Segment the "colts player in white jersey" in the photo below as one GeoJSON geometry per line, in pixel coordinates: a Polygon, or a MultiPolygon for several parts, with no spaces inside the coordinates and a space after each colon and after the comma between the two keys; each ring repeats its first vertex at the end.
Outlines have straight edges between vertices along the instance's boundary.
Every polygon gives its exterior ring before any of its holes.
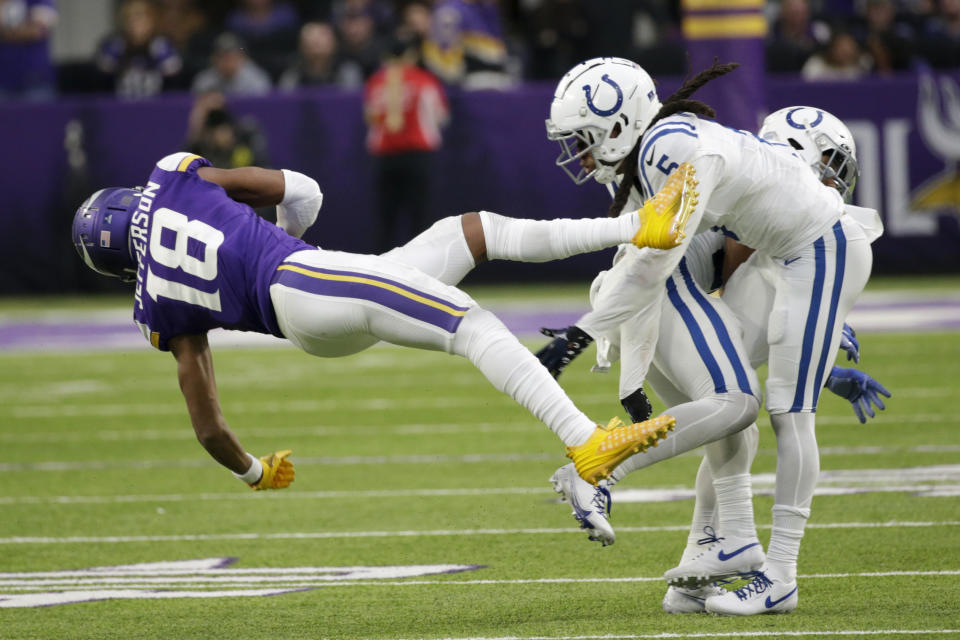
{"type": "MultiPolygon", "coordinates": [[[[767,384],[767,407],[780,443],[813,441],[814,414],[828,368],[840,342],[843,320],[867,281],[872,260],[869,238],[862,225],[846,212],[840,193],[821,184],[788,145],[771,143],[747,132],[725,128],[697,115],[713,117],[710,107],[688,98],[699,86],[732,70],[736,65],[717,65],[693,78],[661,106],[648,76],[636,66],[637,84],[650,88],[631,122],[609,120],[599,127],[583,118],[584,99],[605,117],[612,104],[621,103],[623,91],[613,80],[615,67],[630,62],[601,59],[582,64],[567,74],[577,76],[560,84],[551,109],[550,137],[569,143],[559,163],[577,161],[591,172],[606,171],[623,176],[610,213],[617,216],[633,190],[642,195],[656,191],[675,170],[693,167],[698,182],[699,202],[689,218],[690,229],[703,230],[715,227],[770,259],[774,300],[768,323],[770,375],[767,384]],[[614,154],[601,152],[611,138],[624,138],[614,154]]],[[[594,300],[594,310],[575,324],[591,337],[623,341],[622,323],[640,323],[631,330],[637,336],[656,336],[663,293],[661,284],[682,262],[689,240],[669,251],[641,251],[617,263],[606,276],[594,300]]],[[[797,605],[796,559],[817,471],[806,466],[790,503],[774,505],[775,544],[770,544],[769,557],[748,590],[708,601],[707,610],[740,615],[792,610],[797,605]]],[[[732,549],[742,556],[753,546],[743,545],[732,549]]],[[[642,358],[631,370],[646,373],[642,358]]],[[[648,364],[655,351],[650,343],[646,356],[648,364]]],[[[732,451],[750,450],[744,441],[732,451]]]]}
{"type": "MultiPolygon", "coordinates": [[[[704,287],[695,280],[686,263],[681,261],[665,283],[656,284],[660,299],[644,313],[627,317],[604,334],[580,320],[537,354],[553,375],[559,375],[566,363],[596,337],[605,356],[621,359],[620,399],[630,416],[650,416],[651,408],[642,386],[652,359],[655,370],[665,372],[661,397],[671,405],[667,413],[676,419],[675,435],[647,455],[628,459],[646,466],[705,444],[721,500],[742,503],[741,496],[750,496],[749,474],[732,474],[743,465],[736,458],[743,448],[724,438],[753,424],[759,410],[759,384],[729,310],[721,300],[708,296],[704,287]],[[660,327],[666,327],[660,340],[660,327]]],[[[655,115],[660,104],[648,74],[628,60],[604,58],[585,62],[568,73],[558,85],[547,126],[550,138],[561,141],[562,152],[558,162],[578,184],[593,178],[606,185],[616,178],[616,159],[625,157],[655,115]]],[[[610,545],[616,537],[607,519],[610,498],[601,484],[595,489],[581,482],[569,465],[558,470],[551,479],[556,490],[569,500],[582,527],[589,529],[591,538],[610,545]]],[[[742,515],[729,508],[721,514],[731,520],[723,528],[751,551],[739,556],[745,570],[758,569],[762,561],[762,548],[755,532],[752,509],[742,515]]],[[[599,275],[590,291],[594,303],[610,288],[619,288],[627,264],[644,262],[647,253],[664,254],[627,245],[618,251],[613,268],[599,275]]],[[[633,210],[643,202],[637,194],[633,210]]],[[[621,203],[616,213],[630,209],[621,203]]],[[[694,199],[680,200],[691,207],[694,199]]],[[[681,174],[675,171],[668,183],[681,174]]]]}
{"type": "MultiPolygon", "coordinates": [[[[739,500],[728,494],[724,498],[727,523],[721,527],[714,478],[706,456],[697,474],[694,517],[680,566],[664,574],[671,584],[662,604],[669,613],[692,613],[704,611],[706,598],[726,593],[712,583],[762,565],[763,553],[750,539],[743,544],[721,545],[719,536],[733,519],[729,511],[747,516],[752,512],[750,492],[739,492],[739,500]]],[[[739,326],[730,328],[742,332],[751,367],[766,363],[768,349],[766,323],[773,300],[773,290],[766,278],[767,257],[759,254],[742,264],[753,253],[716,229],[694,236],[684,258],[688,272],[703,291],[712,292],[725,283],[724,297],[739,326]]],[[[824,183],[834,187],[848,200],[858,174],[855,145],[847,127],[838,119],[824,111],[808,107],[788,107],[768,116],[759,134],[767,140],[788,142],[824,183]]],[[[705,377],[703,360],[688,355],[682,348],[684,334],[689,331],[675,305],[671,303],[664,307],[659,325],[659,340],[647,380],[659,398],[669,405],[690,401],[691,396],[678,388],[673,379],[684,383],[705,377]]],[[[610,544],[615,538],[605,514],[610,501],[609,489],[630,472],[650,464],[646,456],[633,456],[618,467],[608,481],[595,487],[574,481],[558,487],[575,506],[574,513],[595,540],[610,544]]],[[[861,422],[874,415],[871,403],[883,410],[881,395],[891,395],[882,385],[863,372],[834,366],[826,386],[849,401],[861,422]]],[[[743,447],[734,459],[742,474],[748,473],[759,437],[755,424],[723,446],[743,447]]],[[[796,460],[816,461],[817,452],[805,451],[798,459],[787,450],[784,463],[778,466],[778,488],[790,493],[801,475],[796,460]]],[[[848,211],[862,222],[872,239],[880,235],[882,228],[874,210],[849,207],[848,211]]],[[[619,355],[619,344],[600,340],[595,370],[606,370],[619,355]]],[[[841,347],[849,359],[859,360],[859,346],[852,328],[845,326],[841,347]]],[[[639,194],[632,193],[624,212],[637,210],[639,194]]],[[[628,369],[621,374],[629,390],[636,374],[628,369]]],[[[590,292],[594,299],[606,273],[600,273],[590,292]]],[[[563,338],[553,341],[562,348],[563,338]]]]}
{"type": "MultiPolygon", "coordinates": [[[[767,329],[775,295],[773,284],[775,269],[769,257],[746,249],[731,239],[717,232],[700,234],[694,239],[686,257],[698,281],[724,282],[723,296],[740,324],[752,367],[757,367],[766,362],[769,349],[767,329]],[[715,272],[713,261],[706,258],[720,251],[724,256],[723,275],[715,272]]],[[[680,565],[664,574],[671,585],[663,601],[664,609],[675,614],[704,611],[706,598],[727,593],[709,583],[738,573],[734,551],[720,542],[723,532],[718,523],[718,506],[708,461],[704,460],[697,474],[694,518],[680,565]]],[[[795,106],[779,110],[766,118],[759,134],[764,139],[788,144],[826,185],[835,187],[845,200],[849,199],[859,173],[855,143],[847,127],[830,113],[811,107],[795,106]]],[[[807,489],[798,490],[817,466],[819,458],[815,438],[811,437],[793,441],[778,441],[778,458],[775,501],[777,505],[796,506],[798,501],[808,502],[807,489]]],[[[864,372],[834,366],[825,383],[828,389],[850,401],[861,424],[874,415],[872,404],[884,410],[880,395],[890,397],[890,392],[864,372]]],[[[874,210],[848,206],[845,212],[860,222],[871,241],[882,233],[882,225],[874,210]]],[[[859,361],[859,344],[852,329],[844,325],[841,347],[849,360],[859,361]]],[[[745,434],[750,449],[742,472],[747,473],[759,437],[753,424],[745,434]]],[[[622,478],[632,467],[629,460],[615,470],[614,478],[622,478]]],[[[659,394],[657,381],[651,374],[651,384],[659,394]]],[[[734,595],[749,596],[749,590],[734,595]]],[[[771,538],[776,546],[778,532],[771,538]]],[[[743,505],[733,505],[734,509],[743,509],[743,505]]]]}
{"type": "Polygon", "coordinates": [[[299,173],[250,167],[230,170],[215,169],[204,157],[179,152],[159,160],[143,188],[108,188],[95,192],[75,211],[72,232],[75,248],[90,269],[135,283],[134,319],[154,348],[174,354],[180,383],[197,438],[211,456],[256,490],[288,487],[294,474],[287,449],[259,459],[246,452],[226,423],[219,403],[207,333],[212,328],[254,331],[284,337],[309,354],[334,358],[362,351],[380,341],[457,354],[468,358],[497,389],[511,396],[558,435],[582,475],[607,475],[622,459],[663,439],[674,422],[670,416],[624,426],[616,419],[602,428],[578,410],[551,376],[496,317],[452,285],[483,259],[546,261],[613,246],[640,237],[672,244],[670,214],[646,213],[615,219],[534,221],[510,219],[486,211],[443,219],[406,245],[379,257],[318,249],[298,239],[316,219],[323,198],[317,182],[299,173]],[[268,223],[250,208],[277,205],[278,227],[268,223]]]}

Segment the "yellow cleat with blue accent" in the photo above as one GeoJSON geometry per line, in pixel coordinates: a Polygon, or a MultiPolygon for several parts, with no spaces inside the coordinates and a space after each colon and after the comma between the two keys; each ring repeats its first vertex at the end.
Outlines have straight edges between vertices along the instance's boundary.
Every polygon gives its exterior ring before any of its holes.
{"type": "Polygon", "coordinates": [[[567,456],[573,460],[578,474],[584,480],[594,485],[600,480],[608,477],[617,466],[631,455],[645,451],[667,437],[667,433],[675,427],[675,417],[668,415],[662,415],[643,422],[626,425],[616,416],[605,426],[599,426],[587,441],[579,446],[567,446],[567,456]]]}
{"type": "Polygon", "coordinates": [[[683,163],[669,176],[660,191],[644,203],[643,208],[639,210],[640,226],[632,240],[633,244],[639,248],[670,249],[680,245],[686,236],[685,228],[698,202],[699,195],[696,190],[695,169],[691,163],[683,163]]]}

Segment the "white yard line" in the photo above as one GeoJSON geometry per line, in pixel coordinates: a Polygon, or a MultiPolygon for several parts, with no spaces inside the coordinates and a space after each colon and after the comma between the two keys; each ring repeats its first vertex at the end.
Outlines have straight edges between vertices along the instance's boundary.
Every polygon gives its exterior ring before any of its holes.
{"type": "MultiPolygon", "coordinates": [[[[478,536],[582,534],[581,530],[572,527],[568,528],[468,529],[371,531],[341,531],[249,533],[195,534],[143,536],[75,536],[59,537],[25,536],[0,537],[0,545],[25,544],[47,545],[54,544],[99,544],[214,541],[229,540],[297,540],[367,538],[452,537],[478,536]]],[[[812,523],[807,525],[806,529],[863,529],[951,527],[960,526],[960,521],[889,521],[885,522],[858,522],[812,523]]],[[[665,525],[667,526],[618,527],[617,532],[656,533],[688,530],[690,525],[665,525]]],[[[771,525],[756,525],[763,530],[771,525]]]]}
{"type": "MultiPolygon", "coordinates": [[[[126,579],[118,577],[53,580],[38,579],[7,580],[0,583],[0,592],[48,590],[66,588],[128,589],[133,588],[157,589],[162,588],[262,588],[266,586],[277,588],[313,587],[318,588],[334,587],[399,586],[499,586],[545,584],[587,584],[662,583],[663,576],[610,577],[606,578],[542,578],[520,579],[484,579],[462,580],[458,579],[340,580],[319,576],[314,579],[304,576],[293,576],[279,572],[274,575],[243,579],[228,577],[193,578],[189,577],[174,578],[158,577],[153,578],[133,577],[126,579]]],[[[951,577],[960,575],[960,570],[939,571],[860,572],[829,574],[798,575],[798,580],[837,579],[865,579],[892,577],[951,577]]]]}
{"type": "MultiPolygon", "coordinates": [[[[272,574],[253,577],[229,576],[130,576],[82,577],[58,579],[34,578],[18,578],[0,579],[0,591],[41,590],[70,587],[83,588],[204,588],[259,588],[270,586],[277,588],[343,586],[480,586],[546,584],[604,584],[662,582],[663,576],[594,577],[580,578],[458,579],[340,580],[337,576],[321,575],[312,577],[277,569],[272,574]]],[[[927,571],[854,572],[844,573],[799,575],[801,580],[903,577],[951,577],[960,575],[960,570],[927,571]]]]}
{"type": "MultiPolygon", "coordinates": [[[[910,630],[898,629],[888,630],[829,630],[815,631],[811,630],[795,631],[748,631],[685,633],[665,632],[649,634],[635,634],[621,635],[617,634],[562,636],[507,636],[487,637],[483,636],[451,637],[429,640],[639,640],[733,638],[826,637],[897,635],[951,635],[960,634],[960,630],[950,629],[916,629],[910,630]]],[[[394,639],[397,640],[428,640],[424,639],[394,639]]]]}

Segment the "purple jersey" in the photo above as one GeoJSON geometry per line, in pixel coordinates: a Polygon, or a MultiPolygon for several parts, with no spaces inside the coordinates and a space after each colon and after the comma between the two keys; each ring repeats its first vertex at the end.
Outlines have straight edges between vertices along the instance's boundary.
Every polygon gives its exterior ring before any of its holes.
{"type": "Polygon", "coordinates": [[[211,164],[202,157],[185,152],[163,157],[151,174],[137,210],[131,218],[131,241],[138,258],[134,319],[153,346],[161,350],[169,350],[168,339],[181,334],[202,334],[214,328],[254,331],[283,337],[278,327],[269,292],[269,286],[279,264],[293,252],[313,247],[260,217],[248,206],[232,200],[221,187],[200,177],[197,170],[211,164]]]}

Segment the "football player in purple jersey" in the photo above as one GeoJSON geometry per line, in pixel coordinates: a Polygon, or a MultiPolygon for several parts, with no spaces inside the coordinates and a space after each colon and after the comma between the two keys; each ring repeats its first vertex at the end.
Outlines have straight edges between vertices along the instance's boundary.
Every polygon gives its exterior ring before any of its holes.
{"type": "Polygon", "coordinates": [[[380,341],[461,355],[469,359],[497,389],[511,396],[559,436],[583,479],[595,483],[628,456],[656,444],[674,424],[671,415],[624,426],[616,418],[603,428],[581,412],[530,352],[495,317],[455,286],[476,264],[485,260],[548,261],[633,241],[668,247],[679,241],[674,220],[682,206],[663,206],[671,196],[660,194],[636,213],[615,218],[541,221],[514,219],[484,211],[444,218],[405,245],[378,256],[323,250],[299,239],[316,219],[323,197],[316,181],[295,171],[255,168],[215,169],[201,156],[183,152],[161,158],[143,188],[105,188],[91,195],[76,211],[72,232],[76,249],[90,269],[135,283],[133,318],[151,345],[176,357],[179,381],[197,438],[211,456],[256,490],[286,488],[295,476],[288,449],[259,459],[247,453],[228,426],[219,403],[207,333],[214,328],[254,331],[286,338],[306,352],[320,357],[338,357],[361,351],[380,341]],[[277,206],[277,226],[265,221],[251,207],[277,206]]]}

